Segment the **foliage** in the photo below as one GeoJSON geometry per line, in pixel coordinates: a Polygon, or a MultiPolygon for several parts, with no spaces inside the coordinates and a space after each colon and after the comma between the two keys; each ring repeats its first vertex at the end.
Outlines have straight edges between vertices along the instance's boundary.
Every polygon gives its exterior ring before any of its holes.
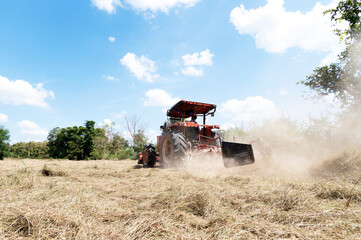
{"type": "Polygon", "coordinates": [[[86,128],[84,134],[84,149],[83,151],[84,155],[84,159],[87,159],[88,157],[92,157],[93,152],[94,148],[94,141],[96,134],[95,126],[95,122],[93,121],[86,121],[85,128],[86,128]]]}
{"type": "Polygon", "coordinates": [[[16,143],[10,146],[10,156],[16,158],[22,158],[41,159],[45,159],[49,158],[48,146],[48,142],[36,142],[30,141],[32,142],[22,142],[16,143]]]}
{"type": "Polygon", "coordinates": [[[342,101],[344,107],[357,106],[361,100],[361,92],[360,77],[361,63],[360,59],[361,53],[360,39],[361,25],[361,20],[360,16],[361,10],[361,4],[359,1],[349,0],[341,0],[335,9],[326,10],[325,14],[331,14],[331,19],[337,28],[336,24],[346,21],[349,27],[346,30],[335,28],[335,34],[340,37],[340,40],[345,42],[346,48],[343,52],[339,54],[339,62],[325,66],[316,68],[311,75],[307,76],[305,80],[298,82],[308,87],[319,95],[324,95],[333,94],[338,99],[342,101]]]}
{"type": "Polygon", "coordinates": [[[94,141],[96,134],[96,130],[94,129],[95,121],[86,121],[85,127],[81,126],[76,126],[64,128],[55,128],[50,131],[48,137],[48,141],[49,153],[50,157],[57,158],[67,158],[71,160],[81,160],[88,159],[93,157],[94,145],[93,141],[94,141]]]}
{"type": "Polygon", "coordinates": [[[10,135],[8,130],[4,128],[5,127],[0,125],[0,160],[3,160],[6,155],[8,154],[9,144],[10,135]]]}
{"type": "MultiPolygon", "coordinates": [[[[95,121],[86,121],[85,126],[76,126],[64,128],[57,127],[51,130],[48,135],[47,142],[30,142],[26,143],[22,142],[14,144],[10,147],[10,156],[16,158],[36,158],[40,159],[49,158],[77,160],[92,159],[123,159],[136,158],[138,152],[142,151],[143,147],[147,142],[148,140],[144,133],[145,129],[143,126],[137,125],[138,118],[133,126],[135,131],[131,134],[133,142],[131,144],[114,129],[114,123],[108,124],[101,128],[95,128],[95,121]]],[[[7,136],[4,144],[0,146],[0,151],[2,146],[8,148],[9,144],[6,142],[9,138],[7,130],[0,126],[0,138],[2,135],[7,136]]],[[[5,152],[1,154],[0,156],[4,156],[5,152]]]]}
{"type": "Polygon", "coordinates": [[[226,140],[227,141],[232,141],[234,142],[243,140],[247,135],[247,134],[246,130],[242,127],[233,127],[226,130],[222,130],[218,131],[218,134],[222,136],[222,138],[226,140]]]}
{"type": "Polygon", "coordinates": [[[345,30],[337,29],[335,31],[336,35],[340,37],[348,43],[352,43],[353,40],[357,38],[361,29],[361,19],[360,15],[361,11],[361,2],[354,0],[341,0],[336,8],[325,11],[325,14],[330,12],[331,16],[331,20],[335,22],[335,23],[345,21],[349,23],[349,28],[345,30]]]}
{"type": "Polygon", "coordinates": [[[148,143],[148,139],[142,130],[138,130],[138,131],[134,136],[134,142],[133,149],[135,153],[138,153],[143,151],[144,145],[146,145],[148,143]]]}
{"type": "Polygon", "coordinates": [[[137,116],[133,116],[129,117],[125,117],[125,122],[126,130],[129,136],[131,137],[132,141],[132,146],[133,150],[135,153],[133,157],[134,159],[137,158],[137,153],[142,152],[144,147],[148,142],[149,140],[147,136],[146,137],[145,132],[147,128],[147,124],[141,122],[140,118],[137,116]]]}
{"type": "Polygon", "coordinates": [[[94,141],[94,155],[96,159],[126,159],[131,158],[134,154],[133,150],[129,147],[129,142],[125,139],[117,132],[115,131],[114,127],[114,123],[112,123],[104,126],[104,127],[96,129],[96,133],[94,141]]]}

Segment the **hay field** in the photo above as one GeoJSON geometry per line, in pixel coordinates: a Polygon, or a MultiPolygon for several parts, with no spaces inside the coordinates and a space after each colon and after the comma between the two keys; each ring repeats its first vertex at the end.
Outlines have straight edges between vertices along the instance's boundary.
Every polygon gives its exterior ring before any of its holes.
{"type": "Polygon", "coordinates": [[[361,239],[361,188],[358,184],[351,193],[356,177],[332,178],[297,178],[270,176],[266,177],[245,169],[249,168],[226,170],[211,175],[195,173],[186,169],[178,170],[156,168],[148,169],[136,167],[136,161],[87,161],[47,160],[6,160],[0,162],[0,239],[361,239]],[[345,206],[351,194],[352,198],[349,207],[345,206]]]}

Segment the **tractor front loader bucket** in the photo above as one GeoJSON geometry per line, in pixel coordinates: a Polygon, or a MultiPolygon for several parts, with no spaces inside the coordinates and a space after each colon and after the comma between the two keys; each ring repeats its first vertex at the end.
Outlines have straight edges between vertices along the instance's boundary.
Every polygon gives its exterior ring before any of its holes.
{"type": "Polygon", "coordinates": [[[235,167],[240,166],[246,165],[254,163],[255,160],[253,152],[252,145],[248,144],[244,144],[229,142],[224,142],[223,140],[222,145],[222,154],[224,165],[227,168],[235,167]]]}

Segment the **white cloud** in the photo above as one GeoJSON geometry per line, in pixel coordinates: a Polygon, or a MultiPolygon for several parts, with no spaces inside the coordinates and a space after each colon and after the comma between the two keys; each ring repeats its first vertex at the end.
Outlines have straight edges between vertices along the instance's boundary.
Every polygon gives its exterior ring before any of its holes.
{"type": "Polygon", "coordinates": [[[99,123],[98,124],[99,127],[102,128],[108,126],[112,126],[113,124],[113,122],[109,119],[104,119],[104,121],[99,123]]]}
{"type": "Polygon", "coordinates": [[[20,133],[22,134],[34,136],[38,137],[42,139],[46,139],[48,132],[46,129],[42,128],[37,124],[31,121],[27,120],[24,120],[17,123],[17,124],[20,129],[20,133]]]}
{"type": "Polygon", "coordinates": [[[110,115],[114,118],[118,118],[117,119],[125,117],[127,113],[126,111],[122,111],[121,113],[114,113],[110,115]]]}
{"type": "Polygon", "coordinates": [[[148,131],[147,131],[146,135],[148,136],[150,142],[155,143],[157,143],[157,136],[161,135],[159,134],[160,133],[152,129],[148,131]]]}
{"type": "Polygon", "coordinates": [[[154,89],[147,91],[146,94],[145,94],[147,98],[145,102],[144,103],[145,106],[155,106],[168,107],[173,105],[181,99],[177,98],[173,98],[165,91],[161,89],[154,89]]]}
{"type": "Polygon", "coordinates": [[[105,11],[109,14],[115,13],[116,11],[116,7],[118,6],[122,6],[120,0],[92,0],[93,5],[97,7],[99,10],[103,10],[105,11]]]}
{"type": "Polygon", "coordinates": [[[191,7],[195,5],[195,4],[201,0],[122,0],[122,2],[119,0],[92,0],[92,2],[98,9],[107,11],[109,13],[116,13],[116,7],[126,5],[138,11],[149,11],[154,13],[160,11],[166,13],[168,13],[171,8],[179,6],[191,7]]]}
{"type": "Polygon", "coordinates": [[[111,42],[115,42],[116,38],[111,36],[109,36],[108,40],[111,42]]]}
{"type": "Polygon", "coordinates": [[[0,113],[0,122],[4,123],[8,121],[8,116],[4,114],[0,113]]]}
{"type": "Polygon", "coordinates": [[[103,79],[104,78],[110,81],[118,81],[118,79],[112,76],[108,75],[103,75],[103,79]]]}
{"type": "Polygon", "coordinates": [[[339,42],[338,38],[332,31],[330,17],[322,15],[324,11],[335,6],[339,1],[335,0],[330,4],[325,6],[320,3],[316,3],[312,10],[306,13],[286,11],[284,7],[284,0],[268,0],[265,6],[255,9],[246,10],[242,4],[231,11],[230,20],[234,25],[240,34],[249,34],[255,39],[257,47],[271,53],[281,53],[292,47],[297,47],[306,51],[321,51],[329,54],[322,62],[322,64],[327,64],[337,59],[337,54],[344,48],[339,42]]]}
{"type": "Polygon", "coordinates": [[[270,100],[266,99],[261,96],[256,96],[254,97],[248,97],[244,100],[233,99],[221,104],[220,110],[219,111],[221,115],[225,118],[230,119],[234,123],[248,123],[259,122],[265,119],[275,118],[279,115],[276,110],[274,103],[270,100]]]}
{"type": "Polygon", "coordinates": [[[213,65],[212,57],[215,55],[211,54],[209,49],[206,50],[199,53],[198,52],[191,54],[187,54],[183,56],[182,57],[185,66],[188,66],[185,68],[181,69],[182,74],[188,76],[190,76],[199,77],[204,75],[203,68],[201,67],[198,68],[194,66],[203,66],[207,65],[209,66],[213,65]]]}
{"type": "Polygon", "coordinates": [[[149,59],[144,56],[138,57],[134,54],[128,52],[120,61],[122,65],[126,66],[129,70],[131,72],[140,80],[144,80],[151,83],[155,81],[153,80],[160,77],[156,74],[155,73],[157,69],[155,65],[155,62],[150,59],[149,59]]]}
{"type": "Polygon", "coordinates": [[[161,11],[167,13],[168,13],[170,8],[174,7],[179,6],[191,7],[192,6],[200,0],[124,0],[124,2],[128,4],[134,8],[138,10],[145,11],[150,11],[154,12],[161,11]]]}
{"type": "Polygon", "coordinates": [[[182,74],[183,74],[187,76],[191,76],[198,77],[203,76],[204,72],[203,74],[203,68],[200,68],[198,69],[192,66],[190,66],[184,69],[181,69],[182,74]]]}
{"type": "Polygon", "coordinates": [[[23,80],[18,80],[12,81],[6,78],[7,77],[0,76],[0,102],[7,104],[20,105],[29,105],[33,106],[49,108],[49,104],[44,100],[50,97],[51,98],[55,99],[54,93],[43,88],[43,83],[36,84],[38,85],[32,86],[30,83],[23,80]]]}
{"type": "Polygon", "coordinates": [[[288,95],[289,92],[288,91],[286,88],[282,88],[280,91],[280,95],[288,95]]]}
{"type": "Polygon", "coordinates": [[[188,66],[205,65],[211,66],[213,63],[212,58],[214,55],[210,53],[210,50],[208,49],[199,53],[198,52],[191,54],[187,54],[182,57],[182,58],[184,61],[184,65],[188,66]]]}
{"type": "Polygon", "coordinates": [[[128,140],[129,143],[132,144],[133,140],[129,132],[130,131],[124,130],[123,130],[121,134],[121,136],[127,140],[128,140]]]}

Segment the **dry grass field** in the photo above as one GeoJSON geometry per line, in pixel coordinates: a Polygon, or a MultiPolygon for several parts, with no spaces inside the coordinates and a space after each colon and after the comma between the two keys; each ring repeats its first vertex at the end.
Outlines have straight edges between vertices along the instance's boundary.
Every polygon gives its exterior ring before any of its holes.
{"type": "Polygon", "coordinates": [[[357,175],[338,173],[346,170],[339,166],[323,164],[330,174],[324,174],[320,177],[281,177],[276,174],[265,176],[254,166],[232,169],[221,169],[217,173],[206,168],[197,170],[190,168],[180,170],[156,168],[147,169],[136,166],[136,162],[131,160],[117,161],[19,160],[0,160],[0,239],[361,239],[361,184],[355,186],[357,175]],[[351,197],[348,208],[346,206],[351,197]]]}

